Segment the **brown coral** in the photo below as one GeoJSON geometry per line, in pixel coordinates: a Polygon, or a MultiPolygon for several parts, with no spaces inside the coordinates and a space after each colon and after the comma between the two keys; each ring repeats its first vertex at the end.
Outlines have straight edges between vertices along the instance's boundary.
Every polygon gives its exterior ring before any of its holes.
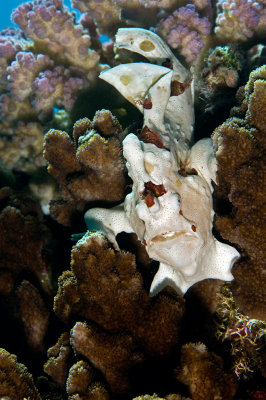
{"type": "Polygon", "coordinates": [[[77,322],[71,332],[71,343],[76,353],[80,354],[91,362],[95,368],[103,373],[107,382],[114,392],[125,392],[128,388],[128,374],[132,366],[143,361],[143,355],[139,352],[135,343],[131,335],[127,334],[120,334],[114,335],[103,331],[92,324],[88,324],[77,322]]]}
{"type": "Polygon", "coordinates": [[[20,400],[24,398],[29,398],[32,400],[41,400],[39,393],[34,384],[32,377],[28,372],[26,367],[22,364],[18,363],[16,356],[9,353],[4,349],[0,349],[0,398],[5,399],[20,400]]]}
{"type": "Polygon", "coordinates": [[[19,302],[20,314],[24,327],[25,334],[28,342],[31,348],[36,351],[43,351],[44,347],[43,340],[46,333],[48,327],[49,317],[49,312],[46,307],[42,298],[36,287],[29,282],[24,280],[21,284],[16,291],[16,294],[19,302]]]}
{"type": "Polygon", "coordinates": [[[3,208],[0,214],[0,251],[1,255],[0,264],[0,277],[1,287],[6,295],[12,291],[14,283],[18,276],[22,271],[26,271],[37,278],[45,291],[49,293],[51,290],[51,279],[49,267],[45,254],[45,250],[49,240],[49,232],[43,222],[41,210],[39,205],[32,197],[22,194],[17,194],[9,188],[5,187],[0,190],[0,198],[3,208]],[[4,281],[8,284],[5,286],[4,281]]]}
{"type": "Polygon", "coordinates": [[[237,388],[231,376],[223,371],[223,363],[222,358],[213,353],[209,352],[204,344],[200,343],[189,343],[182,346],[181,361],[181,367],[177,369],[177,379],[181,382],[189,386],[189,390],[193,400],[208,400],[219,399],[228,400],[233,399],[237,388]]]}
{"type": "Polygon", "coordinates": [[[56,344],[52,347],[48,349],[48,355],[49,359],[44,366],[44,371],[53,378],[54,381],[62,388],[64,388],[67,377],[68,363],[69,357],[71,350],[69,340],[69,333],[64,332],[59,338],[56,344]]]}
{"type": "Polygon", "coordinates": [[[229,119],[215,130],[212,136],[216,150],[218,166],[218,186],[215,191],[217,210],[215,225],[223,238],[238,245],[243,256],[241,260],[236,263],[232,271],[235,279],[233,287],[234,298],[241,310],[253,318],[266,319],[266,282],[264,256],[264,242],[265,232],[263,220],[266,212],[265,205],[265,141],[264,136],[266,123],[265,119],[266,105],[266,65],[252,72],[249,80],[244,90],[244,97],[239,108],[234,110],[241,118],[234,117],[229,119]]]}
{"type": "Polygon", "coordinates": [[[98,233],[87,233],[74,247],[72,251],[71,271],[65,271],[59,280],[59,287],[54,306],[56,314],[66,322],[74,318],[86,318],[87,324],[78,322],[72,330],[72,344],[76,352],[86,357],[95,367],[103,372],[113,391],[124,390],[128,384],[127,379],[127,373],[135,362],[141,360],[143,351],[153,356],[164,355],[168,353],[177,342],[180,326],[179,322],[184,312],[184,300],[178,297],[174,299],[166,294],[150,299],[148,295],[143,288],[141,275],[136,269],[134,256],[130,253],[114,251],[104,236],[98,233]]]}
{"type": "Polygon", "coordinates": [[[119,138],[122,129],[115,117],[107,110],[102,110],[97,112],[92,122],[86,118],[76,122],[73,129],[74,142],[66,132],[51,129],[45,136],[44,151],[44,155],[49,163],[48,172],[56,178],[59,183],[61,188],[62,200],[51,203],[51,215],[64,225],[70,225],[73,212],[75,210],[83,211],[88,202],[98,200],[112,202],[118,201],[123,198],[125,185],[124,166],[120,150],[121,144],[119,138]]]}

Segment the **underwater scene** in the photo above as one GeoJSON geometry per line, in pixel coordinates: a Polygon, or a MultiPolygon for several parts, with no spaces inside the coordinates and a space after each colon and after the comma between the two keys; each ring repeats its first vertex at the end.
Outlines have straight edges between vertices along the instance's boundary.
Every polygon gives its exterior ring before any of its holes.
{"type": "Polygon", "coordinates": [[[1,319],[0,340],[0,400],[266,400],[266,301],[265,228],[266,42],[266,1],[262,0],[41,0],[6,2],[2,0],[0,26],[0,306],[1,319]]]}

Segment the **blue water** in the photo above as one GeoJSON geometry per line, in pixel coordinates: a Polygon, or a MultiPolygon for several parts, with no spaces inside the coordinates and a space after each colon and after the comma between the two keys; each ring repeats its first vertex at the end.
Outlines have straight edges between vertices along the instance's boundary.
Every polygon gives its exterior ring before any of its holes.
{"type": "MultiPolygon", "coordinates": [[[[28,1],[16,0],[6,0],[8,1],[1,0],[1,4],[0,21],[0,31],[6,27],[10,26],[14,26],[10,18],[13,9],[20,5],[21,4],[26,2],[28,1]]],[[[64,0],[64,4],[69,7],[70,7],[70,0],[64,0]]]]}

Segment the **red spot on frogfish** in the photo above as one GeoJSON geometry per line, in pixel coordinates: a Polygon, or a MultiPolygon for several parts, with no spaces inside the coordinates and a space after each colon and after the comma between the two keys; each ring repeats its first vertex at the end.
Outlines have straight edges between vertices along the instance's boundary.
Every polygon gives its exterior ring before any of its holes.
{"type": "Polygon", "coordinates": [[[151,109],[152,107],[152,102],[150,97],[146,97],[148,98],[145,98],[143,105],[143,108],[146,109],[151,109]]]}
{"type": "Polygon", "coordinates": [[[145,188],[142,194],[143,197],[148,207],[152,207],[155,203],[154,199],[155,197],[159,197],[165,194],[167,191],[164,186],[163,184],[157,185],[150,181],[146,182],[145,181],[144,186],[145,188]]]}
{"type": "Polygon", "coordinates": [[[163,144],[162,140],[158,133],[154,130],[150,130],[146,124],[143,128],[139,137],[139,139],[146,143],[151,143],[158,147],[159,148],[165,148],[163,144]]]}

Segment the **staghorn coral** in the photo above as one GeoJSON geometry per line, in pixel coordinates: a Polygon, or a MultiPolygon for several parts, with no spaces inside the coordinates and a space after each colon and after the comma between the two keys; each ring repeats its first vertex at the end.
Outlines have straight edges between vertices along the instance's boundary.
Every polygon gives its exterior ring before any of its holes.
{"type": "Polygon", "coordinates": [[[185,57],[186,61],[190,62],[195,61],[197,57],[204,45],[206,38],[210,33],[211,28],[211,24],[207,17],[200,17],[199,13],[196,10],[195,5],[191,4],[187,4],[187,5],[176,10],[169,16],[165,19],[160,21],[155,31],[162,36],[170,46],[174,49],[180,48],[180,54],[185,57]]]}
{"type": "Polygon", "coordinates": [[[184,304],[181,298],[174,299],[166,295],[150,300],[142,285],[142,279],[136,268],[133,254],[115,252],[110,246],[104,236],[98,233],[87,233],[77,244],[72,251],[71,271],[65,271],[59,280],[59,288],[55,301],[54,308],[57,315],[66,322],[78,318],[86,319],[86,323],[77,322],[71,333],[71,343],[76,352],[86,357],[96,368],[101,370],[113,391],[123,391],[128,385],[128,378],[127,374],[134,364],[143,360],[143,350],[150,355],[166,355],[178,340],[179,323],[184,310],[184,304]]]}
{"type": "Polygon", "coordinates": [[[0,395],[2,399],[20,400],[23,398],[29,398],[32,400],[41,400],[40,395],[34,384],[32,377],[29,373],[24,365],[17,362],[16,356],[9,353],[4,349],[0,349],[0,395]]]}
{"type": "Polygon", "coordinates": [[[45,135],[44,150],[44,155],[49,163],[48,170],[51,175],[56,178],[61,188],[62,200],[51,203],[51,213],[54,218],[65,225],[70,224],[72,215],[74,210],[83,211],[87,203],[96,200],[104,200],[110,202],[118,201],[122,199],[125,187],[124,166],[120,149],[121,144],[119,138],[122,129],[116,118],[107,110],[101,110],[95,114],[93,121],[85,118],[76,122],[73,128],[73,142],[66,132],[51,130],[45,135]]]}
{"type": "Polygon", "coordinates": [[[233,291],[235,301],[239,309],[253,318],[262,320],[266,318],[265,287],[266,289],[264,258],[264,234],[263,215],[265,215],[264,185],[265,157],[265,138],[264,140],[266,122],[265,117],[266,104],[265,100],[266,86],[266,66],[257,69],[250,74],[249,80],[244,89],[244,94],[240,107],[232,111],[243,118],[235,117],[230,118],[215,130],[212,136],[216,150],[218,166],[218,186],[215,191],[218,213],[216,217],[215,226],[223,237],[233,243],[237,244],[242,251],[243,257],[235,266],[232,272],[234,276],[233,291]]]}
{"type": "Polygon", "coordinates": [[[193,400],[208,400],[219,399],[228,400],[233,399],[236,392],[237,387],[232,377],[223,371],[223,363],[222,358],[213,353],[209,352],[204,344],[200,343],[189,343],[182,346],[181,355],[181,366],[176,371],[178,380],[183,383],[189,386],[189,390],[193,400]]]}
{"type": "Polygon", "coordinates": [[[266,32],[266,13],[265,2],[262,0],[255,1],[251,0],[218,0],[216,5],[217,9],[216,27],[215,32],[218,38],[222,40],[239,41],[245,41],[253,37],[254,34],[263,37],[266,32]]]}

